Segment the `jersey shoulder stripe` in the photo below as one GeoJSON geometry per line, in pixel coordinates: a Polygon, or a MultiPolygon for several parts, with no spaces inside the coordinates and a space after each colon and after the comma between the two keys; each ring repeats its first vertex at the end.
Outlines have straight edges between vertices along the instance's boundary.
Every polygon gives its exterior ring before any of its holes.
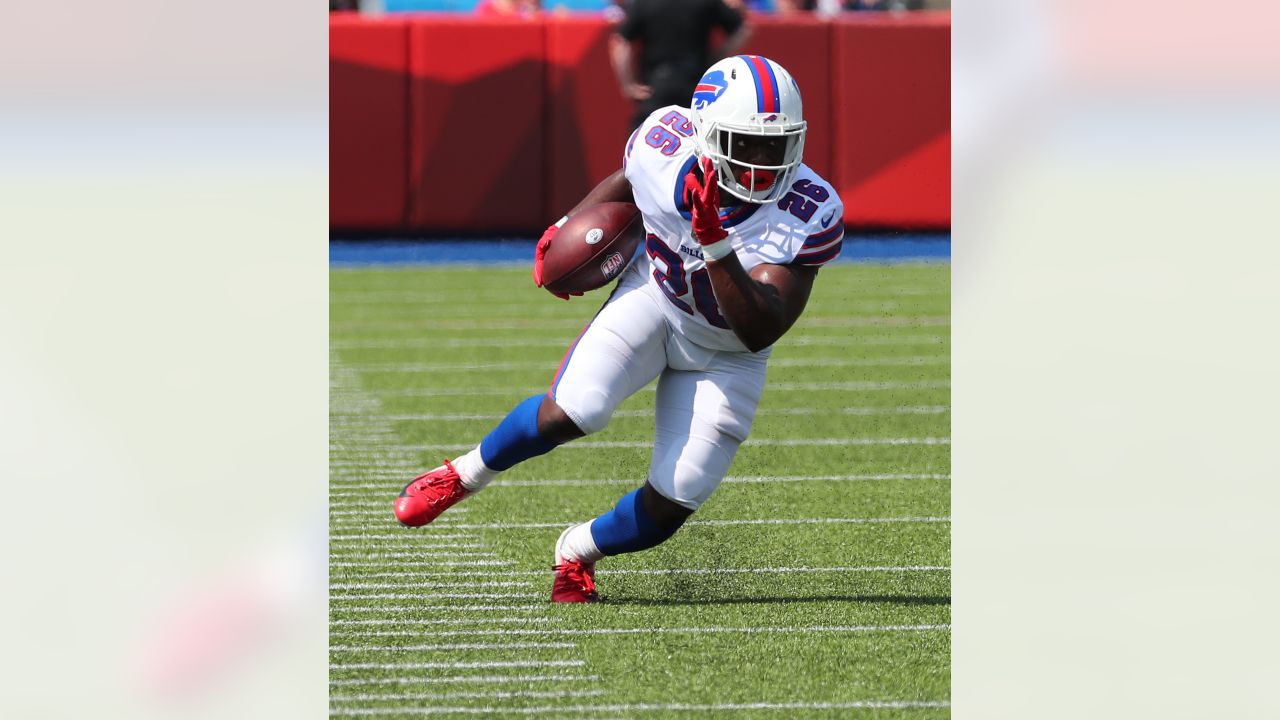
{"type": "Polygon", "coordinates": [[[841,252],[844,234],[843,226],[837,226],[833,235],[823,244],[812,247],[804,247],[797,255],[794,262],[801,265],[816,266],[822,265],[838,257],[841,252]]]}
{"type": "Polygon", "coordinates": [[[843,229],[842,225],[838,224],[824,231],[808,236],[802,246],[802,251],[813,251],[826,246],[831,242],[839,238],[843,233],[843,229]]]}
{"type": "Polygon", "coordinates": [[[758,203],[753,203],[745,202],[735,207],[721,210],[720,215],[722,226],[726,229],[731,228],[744,222],[752,217],[764,206],[758,203]]]}

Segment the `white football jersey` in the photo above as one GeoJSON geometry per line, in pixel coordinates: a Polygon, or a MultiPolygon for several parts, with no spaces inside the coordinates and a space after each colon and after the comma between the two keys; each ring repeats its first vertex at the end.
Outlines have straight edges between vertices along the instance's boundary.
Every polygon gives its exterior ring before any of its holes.
{"type": "MultiPolygon", "coordinates": [[[[684,197],[685,178],[697,161],[688,108],[668,106],[655,111],[631,136],[624,152],[624,170],[642,214],[647,237],[640,269],[668,301],[662,306],[670,322],[682,334],[699,345],[713,349],[739,351],[747,350],[720,314],[698,242],[692,237],[690,213],[684,197]]],[[[748,271],[761,263],[820,266],[839,256],[844,233],[842,201],[828,183],[802,163],[788,192],[773,204],[746,203],[721,210],[722,224],[741,263],[748,271]]]]}

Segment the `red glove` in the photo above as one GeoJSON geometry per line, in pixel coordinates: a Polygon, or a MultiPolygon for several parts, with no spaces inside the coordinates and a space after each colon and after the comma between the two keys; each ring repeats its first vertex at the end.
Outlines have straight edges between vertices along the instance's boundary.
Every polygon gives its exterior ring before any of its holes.
{"type": "Polygon", "coordinates": [[[719,216],[720,196],[716,170],[713,161],[708,157],[703,157],[700,162],[704,180],[700,183],[692,170],[686,175],[684,188],[687,204],[691,207],[692,230],[693,235],[700,245],[707,246],[722,240],[729,234],[722,226],[719,216]]]}
{"type": "MultiPolygon", "coordinates": [[[[535,261],[532,274],[534,283],[538,287],[542,287],[542,267],[546,253],[550,246],[553,238],[559,229],[560,224],[553,224],[546,229],[539,240],[535,249],[535,261]]],[[[566,301],[570,299],[570,294],[552,292],[552,294],[566,301]]],[[[583,293],[574,293],[573,295],[581,296],[583,293]]]]}

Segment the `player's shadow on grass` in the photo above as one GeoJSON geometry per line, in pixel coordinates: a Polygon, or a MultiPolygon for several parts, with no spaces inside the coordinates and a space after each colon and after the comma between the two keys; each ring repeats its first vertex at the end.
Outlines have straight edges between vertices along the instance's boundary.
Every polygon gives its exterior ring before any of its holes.
{"type": "Polygon", "coordinates": [[[601,598],[605,603],[620,605],[668,606],[685,605],[782,604],[829,602],[854,602],[874,604],[879,603],[906,605],[929,605],[934,606],[951,604],[951,596],[856,595],[830,595],[774,597],[671,598],[653,598],[611,597],[606,595],[601,598]]]}

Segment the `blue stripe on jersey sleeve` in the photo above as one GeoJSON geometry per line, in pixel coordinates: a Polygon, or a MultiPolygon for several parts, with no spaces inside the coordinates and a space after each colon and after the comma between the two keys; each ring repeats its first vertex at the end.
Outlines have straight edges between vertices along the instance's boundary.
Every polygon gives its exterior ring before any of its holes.
{"type": "Polygon", "coordinates": [[[816,252],[798,255],[794,260],[795,264],[806,265],[822,265],[834,259],[840,254],[843,243],[842,239],[827,249],[816,252]]]}
{"type": "Polygon", "coordinates": [[[804,248],[815,248],[825,244],[836,238],[844,229],[842,224],[837,224],[831,228],[822,232],[808,236],[803,245],[804,248]]]}
{"type": "Polygon", "coordinates": [[[689,206],[685,202],[684,191],[686,175],[690,172],[695,164],[697,159],[696,155],[691,154],[687,161],[685,162],[676,176],[673,198],[675,208],[680,215],[687,220],[691,220],[691,215],[689,206]]]}

